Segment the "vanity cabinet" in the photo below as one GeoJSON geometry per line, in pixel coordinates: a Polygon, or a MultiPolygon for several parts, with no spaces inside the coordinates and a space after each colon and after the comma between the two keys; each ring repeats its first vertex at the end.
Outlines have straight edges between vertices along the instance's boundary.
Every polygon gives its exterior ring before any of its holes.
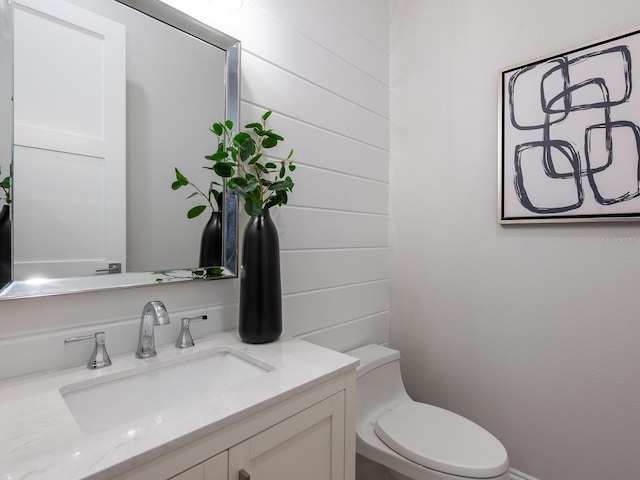
{"type": "Polygon", "coordinates": [[[171,478],[171,480],[211,480],[226,479],[228,471],[228,452],[225,451],[204,462],[201,463],[171,478]]]}
{"type": "Polygon", "coordinates": [[[355,385],[355,372],[352,371],[275,404],[151,461],[117,477],[118,480],[154,480],[163,479],[186,480],[277,480],[301,478],[308,480],[353,480],[355,473],[355,417],[354,407],[355,385]]]}
{"type": "Polygon", "coordinates": [[[345,431],[344,416],[344,393],[339,393],[268,429],[235,446],[229,450],[229,480],[249,480],[243,472],[250,475],[251,480],[277,480],[303,478],[307,480],[344,480],[344,435],[345,431]]]}

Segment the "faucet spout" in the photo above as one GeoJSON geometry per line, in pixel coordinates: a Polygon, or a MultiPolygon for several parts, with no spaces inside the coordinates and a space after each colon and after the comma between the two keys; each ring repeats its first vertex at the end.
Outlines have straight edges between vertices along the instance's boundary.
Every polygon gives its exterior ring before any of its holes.
{"type": "Polygon", "coordinates": [[[138,358],[149,358],[157,355],[155,348],[154,330],[154,326],[166,325],[169,324],[169,315],[163,303],[159,301],[149,301],[143,308],[140,325],[138,344],[137,350],[135,356],[138,358]]]}

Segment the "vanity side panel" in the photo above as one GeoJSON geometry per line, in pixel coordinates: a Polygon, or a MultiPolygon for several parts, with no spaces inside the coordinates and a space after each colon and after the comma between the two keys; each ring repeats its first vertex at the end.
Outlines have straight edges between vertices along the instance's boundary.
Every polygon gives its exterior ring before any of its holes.
{"type": "Polygon", "coordinates": [[[344,451],[345,456],[344,469],[345,473],[344,476],[345,480],[355,480],[356,435],[355,429],[356,419],[356,371],[354,370],[345,374],[345,380],[346,384],[344,402],[344,451]]]}

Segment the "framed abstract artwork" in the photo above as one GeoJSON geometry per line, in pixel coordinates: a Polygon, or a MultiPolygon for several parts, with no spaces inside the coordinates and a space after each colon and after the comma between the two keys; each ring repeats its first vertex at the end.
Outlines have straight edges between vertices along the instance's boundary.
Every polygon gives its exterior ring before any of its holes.
{"type": "Polygon", "coordinates": [[[640,220],[640,30],[635,30],[551,56],[530,61],[501,70],[499,81],[499,102],[498,223],[525,223],[594,221],[640,220]]]}

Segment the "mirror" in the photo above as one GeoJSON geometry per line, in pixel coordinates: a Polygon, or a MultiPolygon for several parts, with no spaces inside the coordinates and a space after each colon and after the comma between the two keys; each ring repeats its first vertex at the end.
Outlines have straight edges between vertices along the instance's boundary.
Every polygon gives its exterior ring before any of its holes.
{"type": "MultiPolygon", "coordinates": [[[[221,226],[210,243],[216,255],[203,255],[203,232],[208,221],[214,217],[210,207],[197,218],[187,218],[188,210],[207,201],[199,194],[185,199],[185,188],[175,192],[171,187],[177,168],[203,192],[208,193],[212,181],[220,180],[206,166],[205,156],[216,150],[217,139],[208,129],[213,122],[226,118],[238,125],[240,42],[156,0],[0,0],[1,27],[0,48],[2,67],[0,78],[0,182],[11,172],[10,211],[11,241],[0,240],[0,250],[11,245],[11,276],[0,270],[0,298],[15,298],[237,276],[237,199],[220,185],[219,213],[221,226]]],[[[0,206],[8,201],[0,189],[0,206]]]]}

